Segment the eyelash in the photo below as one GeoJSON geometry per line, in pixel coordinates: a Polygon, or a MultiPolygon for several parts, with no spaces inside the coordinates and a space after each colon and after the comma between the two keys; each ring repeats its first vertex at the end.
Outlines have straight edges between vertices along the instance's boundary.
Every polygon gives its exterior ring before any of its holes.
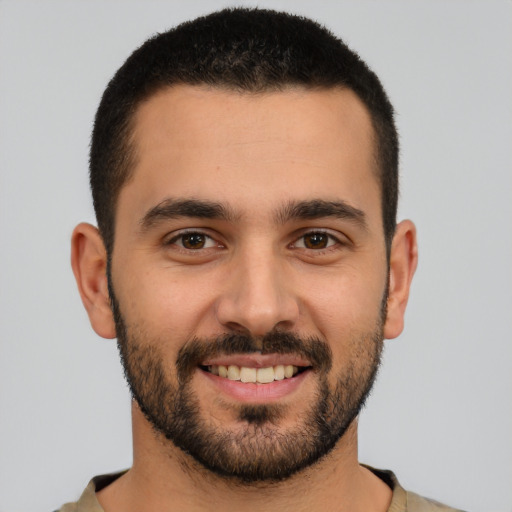
{"type": "Polygon", "coordinates": [[[198,252],[204,249],[210,249],[216,245],[222,247],[222,244],[220,244],[211,236],[199,230],[190,230],[188,231],[183,231],[173,237],[167,241],[165,241],[165,245],[173,245],[177,246],[180,250],[185,251],[189,253],[194,252],[198,252]],[[213,242],[210,247],[203,247],[196,249],[192,249],[188,248],[183,245],[183,241],[184,237],[196,235],[203,238],[207,241],[204,243],[213,242]],[[178,244],[179,240],[182,244],[178,244]]]}
{"type": "Polygon", "coordinates": [[[340,239],[328,232],[323,230],[313,230],[302,234],[298,239],[290,245],[299,249],[309,250],[322,254],[324,251],[333,249],[336,245],[337,246],[343,245],[340,239]],[[316,248],[306,247],[304,243],[304,247],[297,247],[297,242],[301,240],[304,241],[306,237],[310,236],[319,236],[327,237],[327,247],[316,248]]]}
{"type": "MultiPolygon", "coordinates": [[[[319,229],[306,232],[302,234],[291,243],[288,247],[311,251],[318,254],[322,254],[326,251],[335,249],[339,246],[345,245],[339,238],[324,230],[319,229]],[[327,246],[318,248],[306,247],[304,241],[306,237],[319,236],[327,237],[327,246]],[[299,241],[303,241],[303,246],[299,248],[298,243],[299,241]]],[[[213,248],[215,245],[222,248],[225,247],[211,236],[199,230],[190,230],[188,231],[181,232],[165,242],[165,245],[170,246],[174,245],[180,250],[190,254],[196,252],[213,248]],[[194,235],[204,238],[206,244],[210,244],[210,247],[202,247],[195,249],[185,247],[183,243],[184,237],[194,235]]]]}

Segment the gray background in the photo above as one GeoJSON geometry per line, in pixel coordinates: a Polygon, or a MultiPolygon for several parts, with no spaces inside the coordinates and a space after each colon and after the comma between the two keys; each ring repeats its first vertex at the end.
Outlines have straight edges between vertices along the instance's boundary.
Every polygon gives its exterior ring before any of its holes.
{"type": "MultiPolygon", "coordinates": [[[[419,230],[420,260],[402,337],[387,343],[384,365],[374,393],[361,419],[360,459],[372,465],[393,469],[407,488],[472,511],[512,511],[512,342],[510,338],[512,309],[512,3],[508,1],[452,1],[257,2],[261,6],[287,9],[316,18],[345,39],[379,73],[397,109],[402,146],[402,195],[400,216],[414,219],[419,230]]],[[[87,151],[92,119],[104,85],[130,52],[152,34],[231,2],[11,1],[0,1],[0,431],[0,512],[49,512],[66,500],[75,499],[91,476],[131,465],[129,398],[117,357],[115,342],[99,339],[91,330],[76,291],[69,263],[69,239],[73,226],[81,220],[93,221],[87,181],[87,151]]]]}

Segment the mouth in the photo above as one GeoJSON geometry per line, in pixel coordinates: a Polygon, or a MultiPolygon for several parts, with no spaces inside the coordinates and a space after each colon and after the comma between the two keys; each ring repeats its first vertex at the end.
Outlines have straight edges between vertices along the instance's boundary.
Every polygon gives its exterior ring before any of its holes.
{"type": "Polygon", "coordinates": [[[269,384],[274,382],[292,378],[297,375],[306,371],[312,367],[308,366],[297,366],[290,364],[285,365],[281,364],[263,367],[245,366],[241,366],[233,364],[228,365],[216,364],[200,366],[201,369],[213,375],[233,381],[239,381],[242,383],[269,384]]]}
{"type": "Polygon", "coordinates": [[[273,402],[281,399],[296,392],[312,372],[313,368],[309,361],[297,356],[281,354],[262,354],[252,353],[217,357],[203,362],[199,367],[200,373],[220,392],[238,401],[249,403],[264,403],[273,402]]]}

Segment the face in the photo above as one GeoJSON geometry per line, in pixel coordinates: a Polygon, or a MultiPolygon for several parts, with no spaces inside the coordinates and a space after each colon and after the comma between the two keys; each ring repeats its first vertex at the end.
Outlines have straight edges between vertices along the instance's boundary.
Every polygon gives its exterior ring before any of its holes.
{"type": "Polygon", "coordinates": [[[133,176],[121,191],[118,202],[110,282],[120,349],[133,396],[154,428],[196,461],[216,473],[249,481],[280,480],[313,463],[334,447],[358,413],[375,377],[382,345],[387,283],[387,266],[370,117],[353,92],[336,90],[306,91],[301,89],[256,95],[180,85],[160,92],[143,103],[136,114],[134,136],[137,158],[133,176]]]}

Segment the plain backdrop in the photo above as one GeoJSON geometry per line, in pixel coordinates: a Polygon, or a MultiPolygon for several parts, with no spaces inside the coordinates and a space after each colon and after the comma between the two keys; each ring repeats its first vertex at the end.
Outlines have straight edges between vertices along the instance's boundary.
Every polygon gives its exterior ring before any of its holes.
{"type": "MultiPolygon", "coordinates": [[[[401,160],[402,190],[400,216],[414,219],[419,231],[420,263],[412,291],[404,333],[399,339],[387,342],[384,364],[371,399],[360,420],[360,459],[368,464],[394,470],[405,487],[470,511],[512,511],[512,2],[508,1],[261,1],[257,5],[303,13],[325,24],[358,51],[381,78],[395,106],[402,147],[401,160]]],[[[87,182],[88,143],[94,113],[106,83],[129,54],[149,36],[185,20],[234,3],[218,1],[3,1],[0,9],[0,512],[40,512],[53,510],[66,501],[75,500],[93,475],[129,467],[131,460],[130,400],[118,360],[115,341],[102,340],[92,332],[78,296],[69,264],[69,238],[75,223],[94,220],[87,182]]]]}

